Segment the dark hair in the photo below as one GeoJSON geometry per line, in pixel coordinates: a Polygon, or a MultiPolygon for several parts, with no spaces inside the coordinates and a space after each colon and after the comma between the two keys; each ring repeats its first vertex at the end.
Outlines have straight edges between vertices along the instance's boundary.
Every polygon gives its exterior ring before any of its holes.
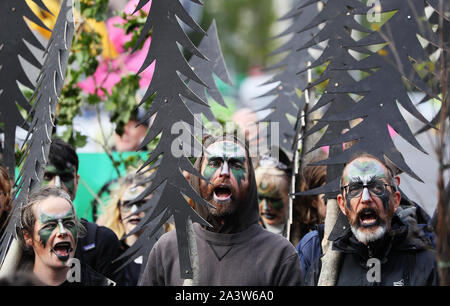
{"type": "MultiPolygon", "coordinates": [[[[322,222],[317,209],[313,204],[318,199],[319,195],[296,195],[294,202],[295,216],[294,221],[300,233],[300,237],[304,236],[305,234],[314,229],[314,227],[322,222]]],[[[326,174],[327,170],[326,166],[309,166],[306,164],[302,170],[299,178],[296,182],[296,190],[301,192],[313,189],[322,186],[326,181],[326,174]]],[[[326,158],[326,154],[320,154],[320,155],[313,157],[308,164],[313,162],[317,162],[326,158]]]]}
{"type": "Polygon", "coordinates": [[[49,159],[50,163],[54,165],[58,170],[63,170],[68,168],[70,164],[74,166],[76,172],[78,171],[79,163],[78,157],[75,150],[71,145],[60,139],[54,138],[51,144],[49,154],[49,159]]]}

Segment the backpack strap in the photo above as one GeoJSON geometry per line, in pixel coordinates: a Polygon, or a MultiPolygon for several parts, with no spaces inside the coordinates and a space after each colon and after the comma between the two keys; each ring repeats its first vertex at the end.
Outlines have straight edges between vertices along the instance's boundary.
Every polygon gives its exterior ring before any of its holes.
{"type": "Polygon", "coordinates": [[[96,235],[98,227],[95,223],[89,222],[85,219],[81,219],[82,223],[85,227],[87,231],[87,235],[80,241],[82,243],[81,248],[82,246],[83,253],[91,250],[95,249],[96,245],[96,235]]]}

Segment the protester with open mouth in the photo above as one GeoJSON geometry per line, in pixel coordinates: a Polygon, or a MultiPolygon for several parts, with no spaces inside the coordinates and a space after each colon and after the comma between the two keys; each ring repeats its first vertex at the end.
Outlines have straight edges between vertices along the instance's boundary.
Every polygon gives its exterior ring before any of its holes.
{"type": "MultiPolygon", "coordinates": [[[[356,156],[348,162],[343,171],[341,181],[341,192],[337,197],[339,208],[350,224],[335,232],[336,225],[328,240],[333,241],[333,250],[343,253],[336,285],[351,285],[355,286],[370,285],[399,286],[414,286],[437,285],[438,279],[435,252],[422,230],[406,222],[397,213],[401,199],[401,194],[399,190],[400,178],[393,175],[394,171],[388,163],[384,163],[373,156],[365,153],[356,156]]],[[[308,269],[305,280],[308,285],[316,285],[321,268],[320,259],[308,269]]]]}
{"type": "MultiPolygon", "coordinates": [[[[196,161],[194,166],[208,181],[199,178],[194,175],[190,176],[191,185],[210,205],[194,202],[194,207],[198,214],[213,227],[206,227],[194,222],[194,227],[200,266],[198,279],[196,285],[207,286],[231,285],[238,286],[261,286],[300,285],[301,277],[300,263],[294,247],[284,236],[271,233],[258,224],[259,214],[256,182],[253,168],[247,146],[231,136],[217,137],[208,135],[203,138],[204,153],[196,161]]],[[[140,285],[182,285],[184,280],[180,276],[179,257],[175,230],[161,236],[151,251],[140,285]]]]}
{"type": "Polygon", "coordinates": [[[22,208],[21,215],[22,235],[21,239],[26,251],[31,251],[34,260],[32,271],[39,281],[46,285],[54,286],[67,285],[109,285],[113,283],[102,275],[94,271],[90,267],[79,262],[79,280],[75,272],[74,280],[68,278],[73,263],[70,262],[74,257],[78,237],[84,234],[85,230],[77,218],[73,204],[69,195],[61,189],[53,187],[48,187],[38,191],[30,196],[28,201],[22,208]]]}

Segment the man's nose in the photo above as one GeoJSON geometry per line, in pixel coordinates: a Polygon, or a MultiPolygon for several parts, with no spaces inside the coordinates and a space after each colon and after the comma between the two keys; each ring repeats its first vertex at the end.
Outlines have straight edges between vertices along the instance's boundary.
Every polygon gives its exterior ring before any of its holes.
{"type": "Polygon", "coordinates": [[[227,161],[223,161],[225,162],[223,163],[221,171],[220,176],[228,176],[229,178],[230,174],[229,171],[229,167],[227,161]]]}
{"type": "Polygon", "coordinates": [[[367,202],[371,200],[371,196],[369,191],[367,187],[364,187],[363,189],[361,201],[363,202],[367,202]]]}
{"type": "Polygon", "coordinates": [[[54,175],[56,176],[52,176],[54,177],[49,181],[48,186],[57,187],[55,188],[60,188],[62,187],[61,180],[59,176],[60,175],[54,175]]]}

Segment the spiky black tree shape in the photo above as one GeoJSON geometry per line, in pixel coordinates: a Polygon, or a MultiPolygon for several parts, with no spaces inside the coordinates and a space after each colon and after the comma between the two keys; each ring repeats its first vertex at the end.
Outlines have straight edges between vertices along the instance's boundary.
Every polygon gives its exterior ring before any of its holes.
{"type": "MultiPolygon", "coordinates": [[[[213,98],[213,100],[217,102],[224,107],[228,107],[227,106],[215,82],[214,75],[227,84],[232,85],[223,57],[218,36],[216,23],[214,19],[207,32],[207,35],[203,38],[198,47],[199,51],[210,60],[205,60],[194,55],[192,57],[189,62],[192,68],[203,82],[207,85],[207,87],[194,81],[190,81],[188,84],[189,88],[204,101],[208,102],[207,94],[213,98]]],[[[204,114],[209,121],[217,121],[209,106],[206,106],[186,99],[186,104],[191,112],[194,114],[204,114]]]]}
{"type": "MultiPolygon", "coordinates": [[[[35,89],[34,80],[30,81],[24,71],[19,58],[19,56],[38,69],[42,67],[40,63],[30,51],[28,44],[30,44],[36,48],[43,50],[43,46],[36,38],[29,28],[24,18],[44,28],[48,29],[37,16],[31,10],[25,0],[19,0],[15,1],[0,1],[0,27],[2,30],[0,36],[0,130],[4,135],[4,141],[2,146],[3,164],[8,170],[11,177],[14,178],[15,174],[15,143],[16,127],[21,127],[25,128],[25,120],[20,112],[20,107],[28,113],[32,107],[23,95],[18,84],[19,83],[31,89],[35,89]]],[[[41,0],[32,0],[42,9],[48,11],[41,0]]]]}
{"type": "MultiPolygon", "coordinates": [[[[312,63],[310,69],[322,65],[327,65],[325,71],[311,84],[304,89],[309,89],[328,81],[324,92],[314,106],[309,110],[308,115],[328,105],[320,120],[312,127],[302,135],[302,138],[310,137],[312,134],[320,132],[323,128],[327,127],[325,132],[314,146],[306,154],[323,146],[330,145],[328,159],[343,153],[343,143],[329,144],[332,140],[341,135],[344,130],[350,128],[348,120],[328,122],[328,118],[341,113],[356,103],[346,92],[340,93],[331,93],[331,89],[344,86],[351,87],[355,82],[347,70],[343,70],[348,65],[358,62],[344,46],[356,42],[352,36],[352,31],[370,32],[357,23],[355,19],[356,12],[368,9],[363,3],[354,0],[346,1],[329,0],[322,10],[305,28],[306,29],[325,23],[323,29],[301,47],[303,49],[311,47],[324,41],[329,41],[320,57],[312,63]]],[[[306,192],[298,193],[304,195],[325,193],[327,197],[334,198],[339,190],[339,178],[343,168],[343,164],[327,165],[326,185],[306,192]]]]}
{"type": "MultiPolygon", "coordinates": [[[[450,20],[443,17],[442,20],[442,32],[443,42],[439,42],[444,46],[436,46],[430,43],[426,49],[427,54],[431,56],[437,49],[442,48],[443,56],[440,56],[435,64],[436,69],[434,71],[430,71],[424,79],[429,85],[433,90],[433,92],[438,92],[440,93],[444,90],[441,86],[441,61],[444,60],[444,64],[446,76],[446,80],[450,79],[450,57],[449,55],[450,51],[450,20]]],[[[417,131],[416,134],[420,134],[428,130],[432,127],[436,126],[439,122],[441,115],[441,109],[435,116],[431,121],[432,126],[426,125],[417,131]]],[[[430,17],[429,20],[432,24],[437,26],[441,28],[439,24],[441,19],[440,18],[441,14],[438,13],[439,11],[435,9],[435,10],[430,17]]],[[[427,93],[419,103],[425,103],[430,101],[431,98],[427,93]]],[[[450,106],[447,102],[447,114],[450,114],[450,106]]]]}
{"type": "Polygon", "coordinates": [[[259,121],[263,122],[279,122],[279,138],[280,146],[284,148],[287,152],[291,152],[295,136],[295,124],[290,121],[288,116],[296,117],[298,113],[302,111],[305,105],[305,96],[298,97],[297,91],[303,89],[307,84],[307,78],[306,74],[298,75],[299,71],[303,70],[312,59],[307,50],[300,50],[303,45],[311,38],[316,30],[314,27],[307,30],[301,31],[317,12],[316,4],[320,0],[312,0],[302,4],[281,18],[280,21],[288,20],[292,20],[292,24],[285,30],[273,39],[278,39],[288,35],[293,35],[286,43],[271,53],[272,56],[288,52],[285,57],[276,64],[266,68],[265,71],[272,71],[276,69],[283,69],[263,85],[280,83],[275,87],[260,97],[268,97],[275,96],[275,98],[266,106],[261,110],[269,109],[273,111],[259,121]]]}
{"type": "MultiPolygon", "coordinates": [[[[188,80],[188,88],[206,102],[207,100],[207,95],[211,96],[214,100],[226,107],[224,100],[216,85],[214,76],[218,77],[223,81],[231,85],[231,83],[223,57],[217,32],[217,27],[215,21],[213,21],[205,36],[200,43],[198,47],[199,52],[205,56],[208,60],[203,59],[193,55],[189,62],[192,69],[207,86],[207,87],[192,80],[188,80]]],[[[150,251],[154,244],[155,239],[148,237],[151,239],[139,240],[134,243],[129,252],[125,253],[121,258],[126,258],[121,266],[123,267],[139,256],[143,256],[143,262],[147,262],[150,251]]],[[[202,114],[210,121],[215,121],[215,117],[208,106],[188,99],[184,98],[187,106],[193,115],[202,114]]],[[[141,226],[145,226],[151,234],[153,230],[157,231],[160,226],[160,218],[149,218],[136,227],[136,228],[130,235],[140,230],[141,226]]],[[[158,192],[154,194],[152,200],[142,209],[144,210],[155,207],[160,198],[161,187],[158,192]]],[[[147,179],[152,181],[154,174],[147,179]]],[[[144,265],[140,271],[143,272],[144,265]]],[[[151,213],[152,209],[147,213],[151,213]]]]}
{"type": "MultiPolygon", "coordinates": [[[[199,172],[194,168],[184,153],[190,151],[191,147],[186,143],[182,144],[178,139],[179,135],[172,133],[172,127],[179,122],[194,126],[195,118],[182,100],[182,96],[194,102],[207,105],[203,100],[191,91],[183,81],[187,78],[205,86],[207,85],[197,76],[181,53],[179,45],[185,48],[201,59],[206,60],[205,56],[196,48],[185,34],[177,20],[178,18],[194,30],[206,34],[186,12],[178,0],[153,0],[150,11],[137,45],[141,43],[148,32],[152,29],[152,42],[145,61],[139,72],[143,71],[151,64],[156,61],[154,75],[141,104],[154,95],[153,101],[145,116],[149,118],[156,114],[153,122],[146,136],[141,145],[143,147],[161,133],[161,138],[155,149],[149,153],[148,159],[140,170],[154,162],[159,161],[151,184],[136,200],[142,199],[156,191],[157,193],[143,206],[143,210],[153,207],[151,211],[137,226],[137,230],[144,229],[144,233],[125,255],[134,255],[157,230],[172,216],[174,217],[180,262],[180,276],[183,280],[192,278],[192,269],[189,254],[189,248],[187,232],[188,222],[197,222],[204,225],[209,225],[191,207],[186,200],[185,195],[195,202],[210,205],[202,197],[197,194],[183,175],[181,171],[186,171],[192,174],[203,178],[199,172]],[[182,146],[183,153],[178,156],[172,152],[173,147],[182,146]],[[158,220],[156,226],[149,226],[154,220],[158,220]]],[[[142,8],[150,0],[141,0],[137,6],[136,11],[142,8]]],[[[190,1],[200,4],[199,0],[190,1]]]]}
{"type": "Polygon", "coordinates": [[[425,20],[424,0],[418,0],[400,1],[396,0],[381,1],[381,6],[384,12],[397,11],[379,30],[373,32],[353,45],[349,45],[352,49],[382,43],[387,43],[382,49],[361,60],[355,64],[346,65],[345,69],[356,70],[376,70],[366,78],[350,86],[340,86],[330,89],[330,93],[350,93],[366,92],[365,96],[356,104],[342,113],[328,117],[330,121],[346,121],[362,117],[363,121],[344,134],[329,142],[329,145],[358,140],[353,146],[339,155],[317,164],[337,164],[344,163],[354,154],[360,152],[367,152],[383,160],[387,157],[391,161],[400,169],[420,181],[421,180],[410,168],[404,160],[402,155],[395,146],[388,131],[388,124],[401,136],[416,148],[426,153],[415,138],[397,106],[397,100],[409,113],[426,124],[430,124],[417,110],[410,99],[403,83],[403,77],[411,84],[432,96],[436,96],[426,85],[416,72],[411,62],[410,58],[418,62],[427,60],[423,49],[415,35],[420,35],[432,43],[436,43],[437,41],[425,20]]]}
{"type": "Polygon", "coordinates": [[[72,0],[64,0],[51,36],[44,54],[45,60],[41,71],[37,80],[37,86],[33,95],[30,100],[32,105],[30,112],[30,128],[24,144],[26,148],[21,163],[22,167],[16,185],[16,194],[8,225],[1,239],[0,259],[6,254],[9,242],[16,234],[16,228],[20,219],[20,209],[27,200],[29,194],[34,190],[41,186],[41,181],[49,152],[51,141],[52,130],[54,126],[56,106],[64,83],[71,45],[74,32],[73,5],[72,0]]]}

